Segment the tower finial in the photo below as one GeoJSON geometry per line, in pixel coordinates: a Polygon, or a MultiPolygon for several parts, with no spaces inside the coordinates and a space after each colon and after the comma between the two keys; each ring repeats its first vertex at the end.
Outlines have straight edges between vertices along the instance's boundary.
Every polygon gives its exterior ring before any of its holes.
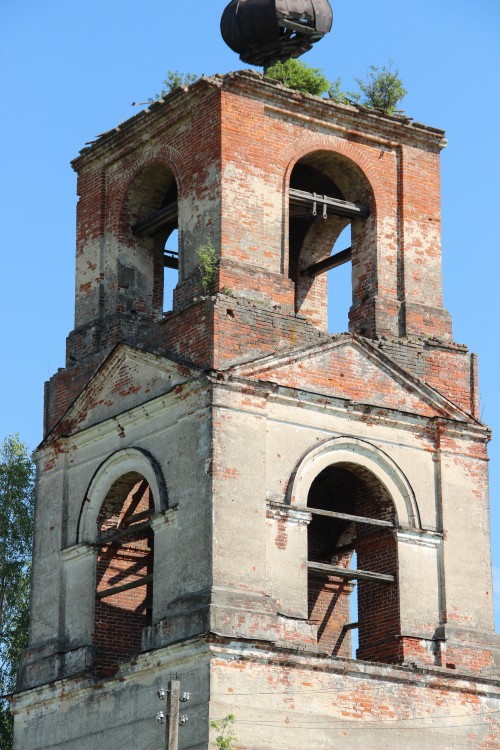
{"type": "Polygon", "coordinates": [[[328,0],[232,0],[224,10],[221,20],[221,33],[224,40],[231,49],[239,54],[242,61],[251,64],[267,67],[276,62],[298,57],[306,52],[331,29],[333,14],[328,0]]]}

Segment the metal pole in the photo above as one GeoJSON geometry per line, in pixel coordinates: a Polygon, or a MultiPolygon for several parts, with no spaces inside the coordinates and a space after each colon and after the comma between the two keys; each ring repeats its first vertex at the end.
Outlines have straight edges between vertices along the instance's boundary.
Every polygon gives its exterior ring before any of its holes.
{"type": "Polygon", "coordinates": [[[166,732],[166,750],[178,750],[179,711],[180,689],[180,682],[177,680],[170,680],[168,684],[167,703],[166,732]]]}

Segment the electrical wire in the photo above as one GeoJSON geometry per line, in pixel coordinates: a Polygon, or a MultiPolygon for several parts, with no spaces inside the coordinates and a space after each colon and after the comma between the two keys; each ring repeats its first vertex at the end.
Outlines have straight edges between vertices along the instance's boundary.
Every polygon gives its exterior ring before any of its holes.
{"type": "MultiPolygon", "coordinates": [[[[471,712],[461,713],[440,714],[440,715],[431,717],[427,716],[409,717],[402,718],[400,717],[388,717],[385,719],[378,719],[386,723],[406,721],[424,721],[442,719],[452,719],[464,717],[486,717],[500,713],[500,709],[494,709],[490,711],[486,709],[472,714],[471,712]]],[[[237,703],[238,707],[254,709],[258,708],[258,706],[241,703],[237,703]]],[[[364,716],[370,713],[365,711],[364,716]]],[[[340,719],[339,720],[344,721],[344,719],[340,719]]],[[[231,697],[233,694],[229,694],[231,697]]]]}
{"type": "MultiPolygon", "coordinates": [[[[243,727],[259,726],[265,728],[306,730],[319,729],[344,731],[359,730],[391,730],[407,733],[413,731],[428,731],[437,730],[440,737],[453,737],[455,748],[460,740],[456,733],[461,730],[478,728],[496,730],[497,723],[495,719],[488,721],[489,717],[500,714],[500,709],[489,710],[486,706],[484,710],[464,713],[442,714],[437,716],[395,717],[368,719],[369,711],[358,718],[322,718],[312,719],[302,718],[289,712],[279,719],[247,719],[236,716],[234,724],[243,727]],[[461,718],[470,720],[466,723],[462,722],[461,718]]],[[[321,688],[313,689],[230,692],[210,691],[210,697],[224,697],[231,700],[238,697],[283,696],[335,695],[346,692],[346,685],[332,688],[321,688]]],[[[134,727],[134,735],[139,731],[139,727],[155,721],[156,713],[161,707],[155,704],[156,688],[143,685],[144,692],[142,700],[134,702],[134,718],[129,718],[134,727]],[[138,718],[146,709],[151,705],[151,717],[138,718]]],[[[153,738],[143,750],[164,750],[164,725],[156,725],[160,735],[153,738]]],[[[254,712],[262,710],[258,705],[235,701],[236,704],[232,710],[243,709],[254,712]]],[[[115,742],[107,743],[107,750],[127,750],[128,743],[124,745],[122,737],[115,742]]],[[[190,677],[199,676],[199,670],[184,670],[176,675],[183,682],[190,677]]],[[[462,747],[470,747],[469,743],[462,747]]],[[[281,708],[286,710],[286,705],[281,708]]]]}
{"type": "MultiPolygon", "coordinates": [[[[391,722],[387,722],[383,720],[370,720],[365,718],[360,720],[352,719],[320,719],[316,721],[306,721],[299,719],[295,722],[291,721],[288,715],[281,720],[267,720],[235,719],[235,724],[246,724],[273,727],[277,727],[283,725],[286,727],[310,729],[312,727],[316,727],[347,729],[366,729],[368,728],[387,729],[391,722]]],[[[417,721],[410,719],[404,720],[394,719],[392,723],[395,729],[406,731],[426,729],[444,729],[455,728],[460,729],[466,727],[485,727],[485,722],[463,723],[458,723],[451,727],[449,723],[441,726],[437,725],[414,726],[410,727],[406,726],[401,726],[401,721],[417,721]]],[[[442,717],[428,717],[426,721],[433,722],[442,717]]]]}

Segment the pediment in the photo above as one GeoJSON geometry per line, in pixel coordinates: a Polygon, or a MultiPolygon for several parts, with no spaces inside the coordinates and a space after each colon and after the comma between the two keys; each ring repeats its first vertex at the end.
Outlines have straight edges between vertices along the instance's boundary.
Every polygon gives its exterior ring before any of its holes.
{"type": "Polygon", "coordinates": [[[119,415],[168,392],[177,386],[199,375],[199,371],[195,369],[161,356],[122,344],[114,350],[96,372],[85,388],[76,399],[49,437],[73,434],[105,420],[119,415]]]}
{"type": "Polygon", "coordinates": [[[266,357],[231,369],[234,377],[273,383],[283,386],[347,400],[354,403],[418,414],[426,417],[439,416],[466,421],[467,415],[434,389],[408,373],[370,343],[351,335],[339,335],[326,342],[266,357]]]}

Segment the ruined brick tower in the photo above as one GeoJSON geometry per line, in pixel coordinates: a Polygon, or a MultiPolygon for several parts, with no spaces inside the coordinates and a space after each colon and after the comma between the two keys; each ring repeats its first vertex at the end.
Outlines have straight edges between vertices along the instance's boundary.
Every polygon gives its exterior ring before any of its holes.
{"type": "Polygon", "coordinates": [[[176,672],[192,699],[185,709],[190,722],[179,730],[181,750],[210,748],[209,719],[235,714],[239,749],[322,750],[326,748],[499,747],[498,641],[493,631],[486,450],[490,432],[478,419],[476,361],[465,346],[453,342],[450,317],[442,305],[439,167],[444,132],[409,121],[287,90],[252,71],[206,78],[165,98],[84,149],[74,163],[79,190],[75,327],[67,341],[67,364],[46,384],[44,441],[37,451],[38,483],[30,646],[25,653],[15,702],[16,750],[165,747],[162,727],[153,721],[159,706],[154,693],[176,672]],[[352,263],[352,301],[348,333],[327,333],[327,267],[352,263]],[[171,312],[164,313],[164,267],[178,274],[171,312]],[[334,245],[345,226],[351,225],[351,249],[334,245]],[[164,244],[178,227],[178,249],[164,244]]]}

